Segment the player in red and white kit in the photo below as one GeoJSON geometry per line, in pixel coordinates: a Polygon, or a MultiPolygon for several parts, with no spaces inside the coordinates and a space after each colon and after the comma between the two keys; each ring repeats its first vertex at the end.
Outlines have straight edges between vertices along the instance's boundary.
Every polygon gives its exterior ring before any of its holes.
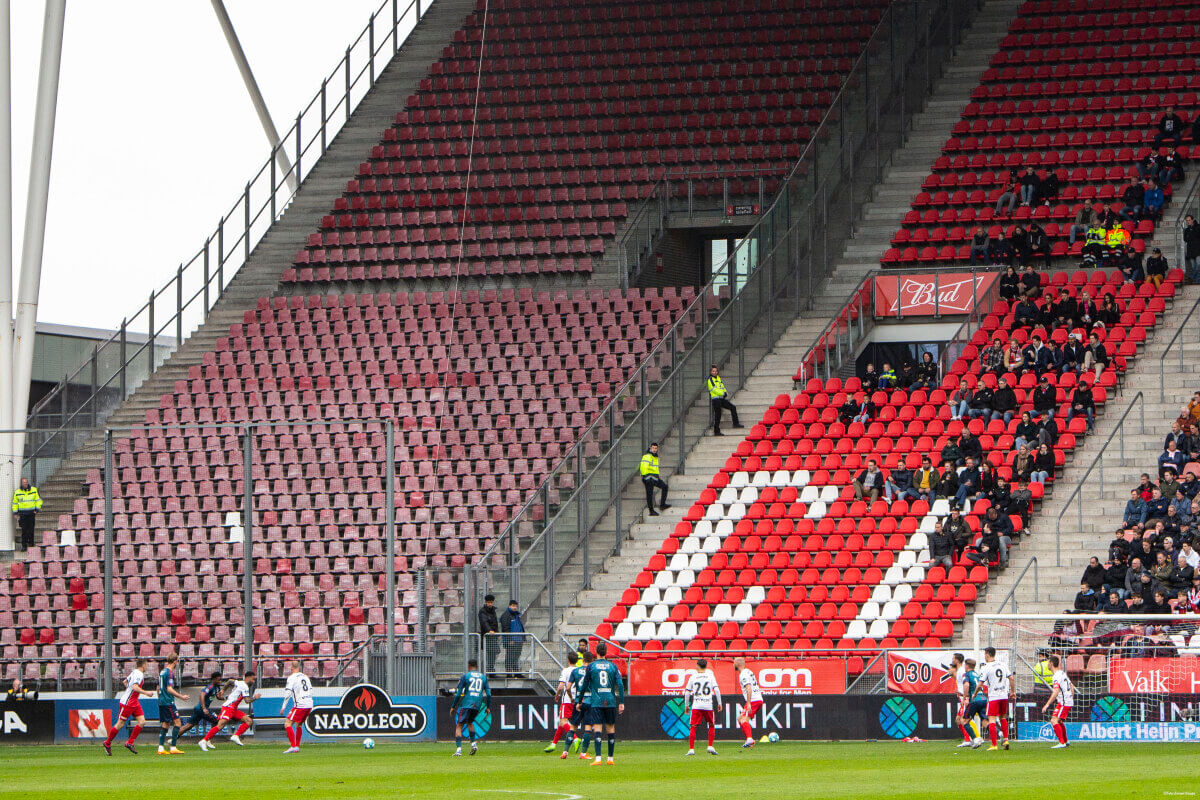
{"type": "Polygon", "coordinates": [[[746,738],[741,748],[752,748],[755,743],[753,736],[752,721],[763,705],[763,697],[754,672],[746,667],[744,658],[738,657],[732,662],[737,675],[745,704],[742,712],[737,719],[746,738]]]}
{"type": "Polygon", "coordinates": [[[283,754],[299,753],[303,724],[313,707],[312,683],[301,670],[301,663],[296,659],[289,663],[291,671],[286,683],[285,708],[290,702],[291,708],[286,719],[285,732],[291,745],[283,754]]]}
{"type": "MultiPolygon", "coordinates": [[[[551,743],[544,748],[544,752],[549,753],[556,751],[558,743],[564,734],[570,734],[574,729],[571,720],[575,712],[575,703],[573,674],[578,665],[582,666],[583,658],[573,651],[568,654],[567,665],[562,668],[559,681],[556,688],[555,700],[559,705],[558,723],[551,743]]],[[[565,759],[573,737],[569,736],[561,757],[565,759]]]]}
{"type": "Polygon", "coordinates": [[[1009,750],[1009,722],[1008,717],[1010,704],[1015,698],[1015,692],[1011,678],[1011,672],[1006,665],[995,660],[996,652],[995,647],[987,647],[985,651],[985,662],[979,676],[981,682],[987,691],[987,703],[986,714],[988,718],[988,727],[991,744],[989,751],[999,750],[1001,746],[1004,750],[1009,750]],[[1004,736],[999,747],[997,746],[997,721],[1004,736]]]}
{"type": "Polygon", "coordinates": [[[155,691],[143,688],[147,661],[144,657],[135,660],[135,668],[125,680],[126,687],[119,698],[119,710],[117,723],[111,728],[103,745],[108,755],[112,756],[111,745],[118,732],[130,719],[134,725],[124,746],[133,754],[137,754],[134,743],[144,726],[145,720],[140,701],[141,696],[154,697],[155,691]]]}
{"type": "Polygon", "coordinates": [[[698,671],[688,682],[685,688],[685,704],[691,711],[689,745],[688,756],[694,755],[694,748],[697,730],[701,723],[706,723],[708,727],[708,754],[716,756],[717,752],[714,746],[715,734],[714,708],[719,712],[722,707],[720,691],[716,680],[712,673],[707,670],[707,660],[698,658],[697,663],[698,671]]]}
{"type": "Polygon", "coordinates": [[[1044,714],[1051,705],[1057,701],[1050,718],[1052,727],[1058,739],[1058,744],[1054,745],[1051,749],[1069,748],[1064,721],[1068,717],[1073,705],[1074,693],[1074,687],[1068,675],[1061,669],[1059,655],[1049,655],[1047,660],[1054,671],[1052,676],[1050,696],[1042,708],[1044,714]]]}
{"type": "Polygon", "coordinates": [[[244,745],[240,738],[254,722],[251,715],[252,705],[261,695],[256,693],[251,695],[256,679],[254,671],[247,671],[242,681],[233,681],[231,686],[227,686],[224,692],[226,699],[222,706],[217,721],[199,743],[200,750],[206,751],[210,749],[210,741],[223,726],[231,720],[242,722],[231,739],[232,742],[240,746],[244,745]],[[239,706],[244,699],[248,706],[247,712],[240,711],[239,706]]]}

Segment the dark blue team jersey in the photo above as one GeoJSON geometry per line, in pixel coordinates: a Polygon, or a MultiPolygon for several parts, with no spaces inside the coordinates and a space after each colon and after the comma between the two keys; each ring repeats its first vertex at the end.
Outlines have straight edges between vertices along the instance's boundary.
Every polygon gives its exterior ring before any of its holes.
{"type": "Polygon", "coordinates": [[[199,698],[198,707],[207,711],[211,702],[215,697],[220,688],[219,684],[208,684],[203,690],[199,698]]]}

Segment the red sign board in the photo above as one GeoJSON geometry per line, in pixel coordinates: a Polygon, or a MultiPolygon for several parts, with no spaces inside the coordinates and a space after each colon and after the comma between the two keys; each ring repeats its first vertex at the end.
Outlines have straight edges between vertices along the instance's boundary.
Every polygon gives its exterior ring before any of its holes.
{"type": "Polygon", "coordinates": [[[983,297],[998,279],[998,274],[994,272],[957,272],[949,273],[904,274],[893,276],[884,275],[874,278],[875,301],[874,311],[875,317],[900,317],[967,314],[972,310],[975,299],[983,297]]]}
{"type": "Polygon", "coordinates": [[[889,692],[909,694],[928,694],[957,693],[957,688],[951,660],[953,652],[949,650],[899,650],[886,652],[887,686],[889,692]]]}
{"type": "Polygon", "coordinates": [[[1109,691],[1114,694],[1129,693],[1200,694],[1200,658],[1192,657],[1174,658],[1111,658],[1109,662],[1109,691]]]}
{"type": "MultiPolygon", "coordinates": [[[[842,694],[846,689],[846,669],[843,659],[781,659],[747,663],[747,667],[755,673],[763,694],[842,694]]],[[[630,668],[630,695],[661,695],[682,694],[687,682],[697,671],[695,660],[660,661],[638,660],[632,662],[630,668]]],[[[741,692],[731,660],[710,661],[708,669],[714,673],[723,696],[730,696],[736,701],[741,692]]]]}

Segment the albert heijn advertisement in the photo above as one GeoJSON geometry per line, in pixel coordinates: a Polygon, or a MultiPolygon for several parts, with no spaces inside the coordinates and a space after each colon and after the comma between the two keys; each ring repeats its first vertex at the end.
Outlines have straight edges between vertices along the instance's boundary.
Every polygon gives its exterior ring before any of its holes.
{"type": "MultiPolygon", "coordinates": [[[[755,672],[761,691],[765,694],[838,694],[846,690],[846,671],[844,659],[790,659],[756,663],[748,660],[747,666],[755,672]]],[[[689,679],[697,672],[694,660],[638,660],[630,665],[629,690],[632,695],[681,695],[689,679]]],[[[736,674],[731,661],[719,660],[709,666],[723,694],[732,697],[740,692],[736,674]]]]}
{"type": "MultiPolygon", "coordinates": [[[[788,740],[844,740],[921,738],[926,739],[948,739],[961,736],[954,724],[955,700],[954,696],[918,696],[770,694],[752,721],[756,737],[773,732],[788,740]]],[[[548,741],[553,736],[558,708],[550,697],[500,697],[493,697],[491,708],[477,718],[477,732],[483,739],[502,740],[548,741]]],[[[628,696],[624,713],[618,717],[617,730],[619,737],[636,740],[679,740],[688,738],[689,720],[683,697],[670,695],[646,696],[628,696]]],[[[743,710],[740,693],[729,694],[722,709],[715,716],[719,735],[741,738],[737,717],[743,710]]],[[[450,697],[438,697],[438,739],[453,739],[454,724],[450,697]]]]}
{"type": "MultiPolygon", "coordinates": [[[[1106,694],[1092,699],[1078,698],[1065,723],[1068,739],[1073,742],[1200,742],[1200,694],[1159,696],[1106,694]]],[[[1055,734],[1046,716],[1040,712],[1041,702],[1017,702],[1018,739],[1037,741],[1055,741],[1055,734]]]]}

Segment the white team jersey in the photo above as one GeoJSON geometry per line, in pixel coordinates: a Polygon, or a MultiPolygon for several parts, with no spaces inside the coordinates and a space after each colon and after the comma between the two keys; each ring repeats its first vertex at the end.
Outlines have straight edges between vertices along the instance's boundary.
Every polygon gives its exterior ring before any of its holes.
{"type": "Polygon", "coordinates": [[[739,682],[742,688],[744,698],[749,692],[748,702],[762,701],[763,697],[755,675],[749,668],[743,668],[739,675],[739,682]]]}
{"type": "Polygon", "coordinates": [[[980,673],[980,679],[987,691],[988,701],[1009,699],[1010,693],[1010,686],[1011,672],[1005,664],[997,661],[993,661],[984,664],[983,668],[980,673]]]}
{"type": "Polygon", "coordinates": [[[684,692],[690,699],[691,708],[698,710],[714,711],[714,703],[720,701],[720,692],[716,681],[712,674],[706,671],[695,674],[689,681],[684,692]]]}
{"type": "Polygon", "coordinates": [[[250,690],[247,684],[241,680],[235,680],[233,689],[230,692],[228,697],[222,705],[222,707],[237,709],[242,700],[248,700],[250,694],[250,690]]]}
{"type": "Polygon", "coordinates": [[[142,686],[145,678],[144,673],[139,669],[135,668],[126,679],[126,688],[121,695],[119,703],[123,705],[128,703],[133,699],[139,696],[135,688],[142,686]]]}
{"type": "Polygon", "coordinates": [[[962,701],[969,702],[970,685],[967,679],[967,671],[965,666],[960,666],[956,674],[957,692],[962,701]]]}
{"type": "Polygon", "coordinates": [[[310,680],[302,673],[295,673],[289,676],[286,685],[286,690],[291,699],[294,708],[309,709],[313,708],[313,699],[310,680]]]}
{"type": "Polygon", "coordinates": [[[572,703],[575,701],[574,694],[574,687],[571,680],[571,675],[575,667],[571,666],[567,666],[562,669],[559,681],[564,687],[563,693],[561,699],[561,703],[572,703]]]}
{"type": "Polygon", "coordinates": [[[1067,707],[1073,706],[1073,696],[1074,688],[1072,683],[1066,672],[1060,669],[1053,674],[1052,681],[1052,685],[1058,687],[1059,693],[1057,701],[1060,704],[1067,707]]]}

